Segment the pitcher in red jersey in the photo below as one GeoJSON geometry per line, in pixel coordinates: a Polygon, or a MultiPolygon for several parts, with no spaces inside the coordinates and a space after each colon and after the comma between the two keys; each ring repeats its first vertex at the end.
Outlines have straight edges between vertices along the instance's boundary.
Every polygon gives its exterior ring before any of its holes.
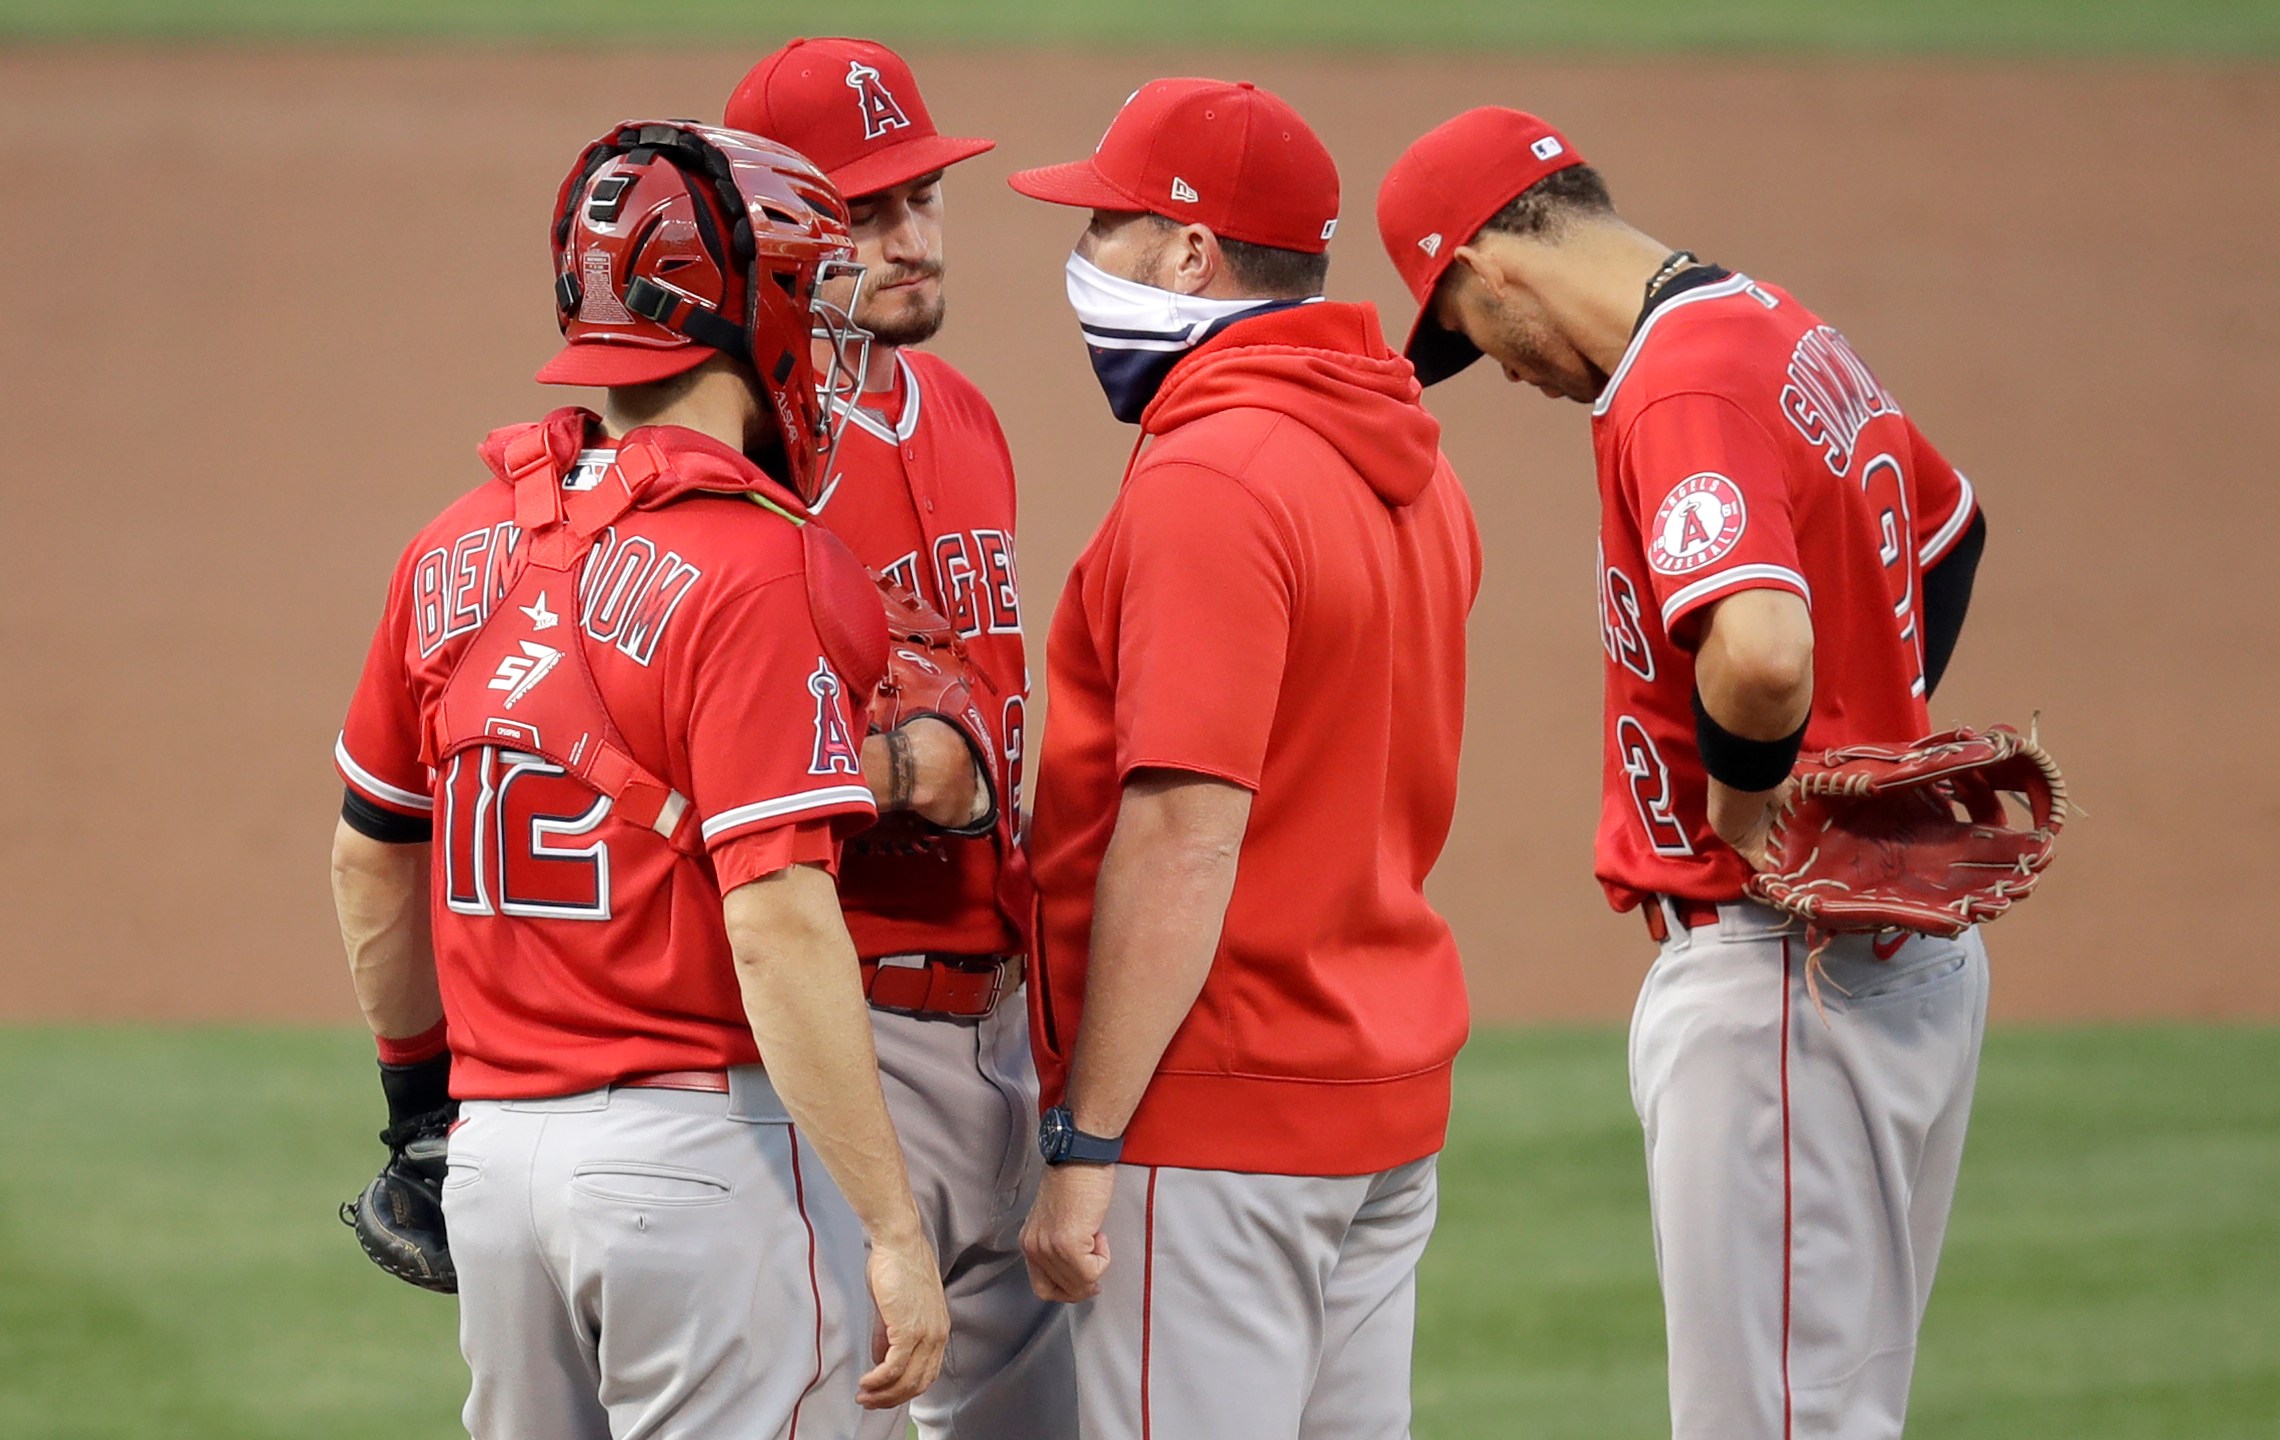
{"type": "Polygon", "coordinates": [[[1844,937],[1827,951],[1826,1018],[1807,1005],[1804,936],[1777,912],[1742,898],[1777,795],[1802,747],[1910,741],[1930,731],[1926,702],[1954,651],[1986,532],[1971,485],[1935,451],[1843,335],[1779,288],[1671,249],[1620,220],[1601,178],[1553,126],[1522,112],[1485,107],[1459,116],[1411,145],[1386,178],[1377,205],[1382,242],[1421,306],[1406,350],[1429,385],[1487,353],[1515,383],[1589,405],[1602,506],[1596,574],[1605,663],[1604,795],[1596,871],[1615,909],[1642,908],[1659,949],[1634,1015],[1630,1078],[1643,1127],[1668,1333],[1673,1434],[1681,1440],[1868,1439],[1900,1435],[1922,1318],[1956,1181],[1984,1022],[1988,967],[1978,939],[1844,937]]]}
{"type": "MultiPolygon", "coordinates": [[[[1032,906],[1028,870],[1018,843],[1028,681],[1014,550],[1017,506],[1011,455],[988,400],[955,366],[924,349],[945,319],[946,169],[990,149],[992,141],[940,135],[908,65],[890,49],[864,39],[796,40],[756,64],[727,102],[728,124],[787,143],[817,163],[849,199],[852,238],[866,277],[853,314],[872,337],[859,392],[832,402],[846,429],[814,511],[867,566],[898,581],[954,624],[978,672],[978,734],[949,717],[925,715],[862,742],[863,768],[882,822],[850,838],[840,873],[841,902],[867,979],[882,1078],[945,1281],[953,1319],[952,1352],[941,1381],[911,1408],[923,1439],[1061,1440],[1075,1432],[1075,1382],[1065,1310],[1038,1299],[1028,1284],[1017,1237],[1042,1167],[1031,1138],[1038,1092],[1022,985],[1032,906]]],[[[864,1417],[858,1440],[902,1440],[905,1417],[885,1411],[864,1417]]]]}
{"type": "Polygon", "coordinates": [[[812,336],[857,353],[861,336],[817,291],[854,261],[842,202],[817,170],[788,149],[733,132],[665,122],[624,124],[587,149],[561,189],[554,232],[557,311],[567,342],[539,379],[606,388],[600,414],[572,408],[494,434],[482,449],[491,474],[427,526],[404,552],[335,753],[348,789],[334,848],[334,891],[357,994],[380,1043],[393,1161],[412,1201],[441,1200],[472,1383],[464,1420],[482,1437],[851,1435],[861,1405],[894,1410],[926,1387],[941,1364],[948,1326],[937,1273],[879,1088],[858,969],[833,889],[840,843],[875,816],[858,749],[864,706],[884,664],[884,628],[870,578],[812,516],[835,436],[812,336]],[[865,1371],[875,1305],[888,1346],[865,1371]],[[432,1142],[456,1112],[445,1157],[432,1142]]]}

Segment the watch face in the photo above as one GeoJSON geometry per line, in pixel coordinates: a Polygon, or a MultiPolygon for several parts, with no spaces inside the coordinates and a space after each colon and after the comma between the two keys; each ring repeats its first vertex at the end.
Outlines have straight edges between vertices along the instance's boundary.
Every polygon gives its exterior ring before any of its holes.
{"type": "Polygon", "coordinates": [[[1072,1138],[1073,1126],[1066,1108],[1056,1107],[1045,1113],[1040,1122],[1039,1141],[1043,1157],[1049,1161],[1057,1161],[1065,1156],[1072,1138]]]}

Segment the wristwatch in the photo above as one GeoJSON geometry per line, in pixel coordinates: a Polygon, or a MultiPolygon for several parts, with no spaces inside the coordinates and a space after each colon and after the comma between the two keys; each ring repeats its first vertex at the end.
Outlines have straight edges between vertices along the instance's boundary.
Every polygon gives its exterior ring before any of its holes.
{"type": "Polygon", "coordinates": [[[1108,1138],[1090,1134],[1076,1128],[1069,1108],[1064,1105],[1052,1108],[1043,1115],[1039,1130],[1039,1147],[1046,1164],[1055,1166],[1070,1163],[1108,1165],[1118,1163],[1123,1143],[1122,1137],[1108,1138]]]}

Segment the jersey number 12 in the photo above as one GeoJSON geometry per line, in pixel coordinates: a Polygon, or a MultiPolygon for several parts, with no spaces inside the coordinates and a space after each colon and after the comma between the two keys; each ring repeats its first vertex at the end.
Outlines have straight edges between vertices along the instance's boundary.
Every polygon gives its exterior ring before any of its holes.
{"type": "Polygon", "coordinates": [[[612,803],[539,755],[487,745],[458,752],[448,761],[443,784],[446,895],[449,909],[458,914],[595,921],[610,919],[610,858],[606,841],[574,842],[595,832],[612,803]]]}

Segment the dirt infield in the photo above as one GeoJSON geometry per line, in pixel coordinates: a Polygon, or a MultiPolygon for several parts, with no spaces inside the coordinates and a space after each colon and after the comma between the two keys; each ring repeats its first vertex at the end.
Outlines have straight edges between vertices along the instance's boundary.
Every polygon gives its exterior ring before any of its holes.
{"type": "MultiPolygon", "coordinates": [[[[1320,126],[1348,188],[1332,290],[1408,314],[1370,225],[1375,182],[1406,139],[1465,104],[1521,103],[1560,120],[1647,231],[1786,285],[1847,330],[1914,415],[1980,486],[1994,530],[1972,623],[1934,713],[1941,721],[2043,718],[2087,808],[2042,896],[1995,933],[1999,1016],[2280,1017],[2280,971],[2258,909],[2279,855],[2280,779],[2260,754],[2280,704],[2279,487],[2252,432],[2280,398],[2280,68],[1705,64],[1601,65],[1182,55],[914,56],[944,128],[999,137],[1001,149],[955,172],[949,325],[940,347],[996,400],[1025,479],[1022,553],[1035,640],[1073,554],[1106,503],[1132,437],[1106,415],[1059,292],[1074,217],[1012,197],[1005,171],[1088,151],[1120,98],[1153,73],[1240,73],[1280,89],[1320,126]]],[[[0,508],[11,553],[0,579],[0,743],[9,757],[0,1018],[348,1017],[322,861],[339,793],[327,753],[395,555],[413,528],[475,478],[474,440],[553,401],[526,380],[551,340],[543,228],[554,184],[582,140],[628,113],[715,114],[747,54],[0,51],[0,121],[15,138],[0,221],[0,383],[16,425],[0,508]]],[[[1609,916],[1590,877],[1599,677],[1590,554],[1594,512],[1585,415],[1475,373],[1432,397],[1482,516],[1491,569],[1474,625],[1475,690],[1458,829],[1434,886],[1462,936],[1485,1018],[1623,1015],[1649,953],[1636,918],[1609,916]]]]}

